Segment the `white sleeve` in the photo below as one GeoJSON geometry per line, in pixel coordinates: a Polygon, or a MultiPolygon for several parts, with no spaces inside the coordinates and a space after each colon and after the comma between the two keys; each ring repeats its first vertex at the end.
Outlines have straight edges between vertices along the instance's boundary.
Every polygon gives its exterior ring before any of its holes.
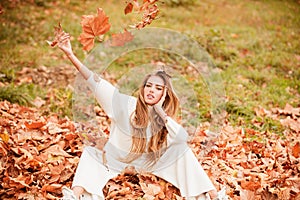
{"type": "Polygon", "coordinates": [[[96,99],[107,115],[111,118],[116,120],[120,115],[125,116],[129,115],[128,110],[129,99],[131,99],[131,96],[130,96],[120,93],[118,89],[106,80],[99,78],[95,73],[88,78],[87,82],[92,91],[95,96],[96,99]]]}
{"type": "Polygon", "coordinates": [[[178,143],[187,142],[188,138],[188,134],[185,129],[170,117],[167,117],[167,120],[166,127],[168,131],[167,142],[169,144],[174,143],[178,143]]]}

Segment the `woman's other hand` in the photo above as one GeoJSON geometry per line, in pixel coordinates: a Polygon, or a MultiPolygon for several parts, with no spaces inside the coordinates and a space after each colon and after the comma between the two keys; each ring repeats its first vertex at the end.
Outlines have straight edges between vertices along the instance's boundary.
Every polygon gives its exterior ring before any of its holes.
{"type": "Polygon", "coordinates": [[[163,107],[163,103],[164,103],[167,92],[167,88],[165,86],[164,88],[163,95],[162,96],[157,104],[154,104],[161,107],[163,107]]]}
{"type": "Polygon", "coordinates": [[[165,123],[167,120],[167,115],[163,108],[163,103],[164,103],[167,92],[167,88],[165,86],[163,94],[159,101],[159,102],[154,105],[153,104],[153,108],[155,111],[163,120],[165,123]]]}

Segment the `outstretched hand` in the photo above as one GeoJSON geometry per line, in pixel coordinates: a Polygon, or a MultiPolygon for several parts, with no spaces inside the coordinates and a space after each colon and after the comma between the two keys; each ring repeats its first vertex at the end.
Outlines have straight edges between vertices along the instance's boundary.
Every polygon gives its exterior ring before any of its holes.
{"type": "Polygon", "coordinates": [[[72,54],[73,53],[72,48],[70,41],[70,34],[63,31],[57,35],[57,46],[68,55],[72,54]]]}

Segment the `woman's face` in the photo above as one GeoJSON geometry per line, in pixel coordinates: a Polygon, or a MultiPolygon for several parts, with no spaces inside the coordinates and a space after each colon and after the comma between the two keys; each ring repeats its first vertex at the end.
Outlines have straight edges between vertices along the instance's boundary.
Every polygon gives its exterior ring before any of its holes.
{"type": "Polygon", "coordinates": [[[154,105],[154,104],[158,103],[162,96],[164,91],[164,83],[163,79],[158,76],[151,76],[147,81],[144,88],[144,99],[146,103],[146,104],[150,105],[154,105]]]}

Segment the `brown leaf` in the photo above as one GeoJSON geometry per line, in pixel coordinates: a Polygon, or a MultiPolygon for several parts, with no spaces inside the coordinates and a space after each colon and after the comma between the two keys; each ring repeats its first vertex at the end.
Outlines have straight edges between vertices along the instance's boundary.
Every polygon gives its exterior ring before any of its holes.
{"type": "Polygon", "coordinates": [[[125,15],[132,12],[133,10],[133,5],[130,1],[125,8],[124,11],[125,15]]]}
{"type": "Polygon", "coordinates": [[[146,195],[153,196],[153,197],[158,194],[160,193],[161,189],[161,187],[160,186],[156,184],[152,184],[140,183],[140,185],[142,189],[145,194],[146,195]]]}
{"type": "Polygon", "coordinates": [[[8,142],[10,138],[8,133],[6,132],[8,131],[4,131],[4,133],[0,133],[0,137],[1,139],[0,142],[1,140],[6,143],[8,142]]]}
{"type": "Polygon", "coordinates": [[[126,43],[132,41],[134,37],[130,32],[125,29],[124,28],[124,33],[112,34],[111,46],[124,46],[125,44],[126,43]]]}
{"type": "Polygon", "coordinates": [[[297,158],[299,158],[300,156],[300,142],[298,142],[293,146],[292,151],[292,155],[297,158]]]}
{"type": "Polygon", "coordinates": [[[58,36],[61,32],[62,33],[63,30],[60,21],[57,27],[54,27],[54,31],[55,37],[53,41],[46,41],[51,47],[55,47],[57,45],[58,41],[58,36]]]}
{"type": "Polygon", "coordinates": [[[284,109],[277,109],[277,111],[281,114],[287,115],[291,115],[291,117],[295,119],[300,116],[300,108],[294,108],[294,107],[287,103],[288,104],[286,104],[284,109]]]}
{"type": "Polygon", "coordinates": [[[59,145],[55,144],[56,145],[53,145],[46,149],[45,152],[48,152],[46,153],[51,154],[55,156],[71,157],[74,157],[72,156],[63,150],[59,145]]]}
{"type": "Polygon", "coordinates": [[[246,190],[255,191],[261,187],[260,183],[256,181],[257,182],[251,181],[242,180],[241,183],[241,187],[246,190]]]}
{"type": "Polygon", "coordinates": [[[280,120],[281,124],[284,126],[288,127],[293,130],[297,133],[300,133],[300,118],[296,120],[291,118],[289,115],[287,118],[283,119],[280,120]]]}
{"type": "Polygon", "coordinates": [[[61,184],[51,184],[49,185],[47,184],[43,186],[41,190],[44,192],[44,191],[51,192],[56,192],[56,193],[61,190],[61,189],[63,185],[61,184]]]}
{"type": "Polygon", "coordinates": [[[42,127],[47,123],[43,122],[29,122],[26,121],[24,122],[25,126],[29,129],[38,129],[42,127]]]}

